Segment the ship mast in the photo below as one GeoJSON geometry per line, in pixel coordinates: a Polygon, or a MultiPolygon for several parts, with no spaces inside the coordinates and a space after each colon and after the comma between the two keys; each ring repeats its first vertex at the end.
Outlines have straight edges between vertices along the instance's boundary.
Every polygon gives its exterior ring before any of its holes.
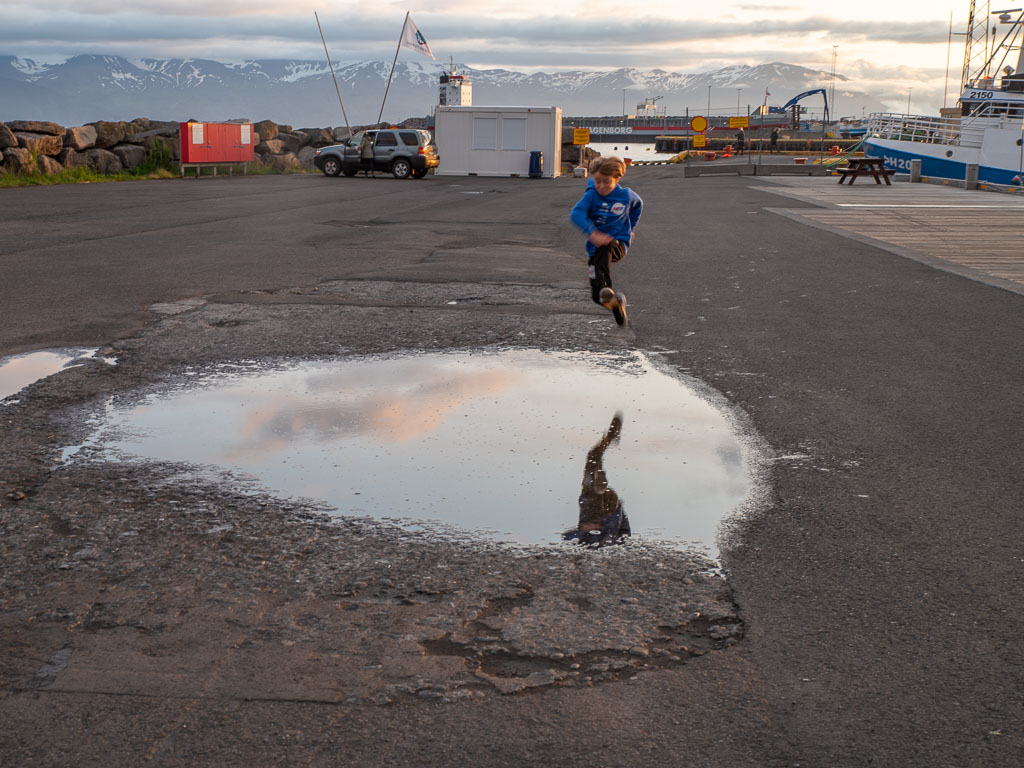
{"type": "Polygon", "coordinates": [[[990,7],[990,0],[970,0],[970,9],[966,33],[964,62],[961,81],[961,94],[966,89],[970,80],[990,74],[983,71],[989,59],[989,41],[990,31],[989,27],[990,7]]]}

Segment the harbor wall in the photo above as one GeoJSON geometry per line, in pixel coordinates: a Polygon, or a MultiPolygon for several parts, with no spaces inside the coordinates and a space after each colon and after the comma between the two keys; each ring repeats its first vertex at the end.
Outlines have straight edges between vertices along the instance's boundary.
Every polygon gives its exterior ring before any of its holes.
{"type": "MultiPolygon", "coordinates": [[[[131,121],[100,121],[80,126],[66,127],[53,122],[15,120],[0,124],[0,171],[11,173],[33,173],[54,174],[66,169],[85,167],[102,174],[113,174],[139,167],[155,156],[177,163],[180,159],[180,123],[137,118],[131,121]]],[[[269,168],[276,171],[313,170],[312,159],[317,148],[337,143],[349,134],[346,128],[295,128],[268,120],[253,122],[255,158],[247,167],[254,169],[269,168]]]]}

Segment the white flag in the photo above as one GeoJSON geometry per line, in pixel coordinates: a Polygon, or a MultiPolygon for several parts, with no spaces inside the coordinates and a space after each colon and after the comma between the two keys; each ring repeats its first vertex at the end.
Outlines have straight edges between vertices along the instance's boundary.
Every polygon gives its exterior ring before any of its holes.
{"type": "Polygon", "coordinates": [[[430,49],[429,45],[412,20],[407,16],[405,22],[401,38],[401,45],[415,50],[436,60],[430,49]]]}

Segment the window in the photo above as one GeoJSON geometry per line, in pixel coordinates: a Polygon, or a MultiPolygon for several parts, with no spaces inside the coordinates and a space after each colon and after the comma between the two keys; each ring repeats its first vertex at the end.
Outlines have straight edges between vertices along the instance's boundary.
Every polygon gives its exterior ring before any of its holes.
{"type": "Polygon", "coordinates": [[[403,143],[407,146],[418,146],[418,134],[414,131],[402,131],[399,135],[403,143]]]}
{"type": "Polygon", "coordinates": [[[497,149],[497,131],[498,123],[497,118],[473,118],[473,139],[472,148],[475,150],[493,150],[497,149]]]}
{"type": "Polygon", "coordinates": [[[377,134],[375,146],[397,146],[398,142],[394,133],[388,132],[382,132],[377,134]]]}
{"type": "Polygon", "coordinates": [[[502,150],[526,150],[527,122],[526,118],[502,118],[502,139],[501,146],[502,150]]]}

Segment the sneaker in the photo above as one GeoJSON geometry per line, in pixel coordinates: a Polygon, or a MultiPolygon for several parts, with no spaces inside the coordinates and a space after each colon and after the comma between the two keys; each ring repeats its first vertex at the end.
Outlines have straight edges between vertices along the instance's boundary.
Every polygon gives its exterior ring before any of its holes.
{"type": "Polygon", "coordinates": [[[606,308],[613,311],[616,303],[616,296],[614,292],[611,288],[605,287],[601,289],[599,296],[599,303],[606,308]]]}
{"type": "Polygon", "coordinates": [[[615,294],[615,302],[611,308],[616,321],[618,325],[622,326],[628,324],[628,319],[626,307],[626,298],[623,293],[620,292],[615,294]]]}

